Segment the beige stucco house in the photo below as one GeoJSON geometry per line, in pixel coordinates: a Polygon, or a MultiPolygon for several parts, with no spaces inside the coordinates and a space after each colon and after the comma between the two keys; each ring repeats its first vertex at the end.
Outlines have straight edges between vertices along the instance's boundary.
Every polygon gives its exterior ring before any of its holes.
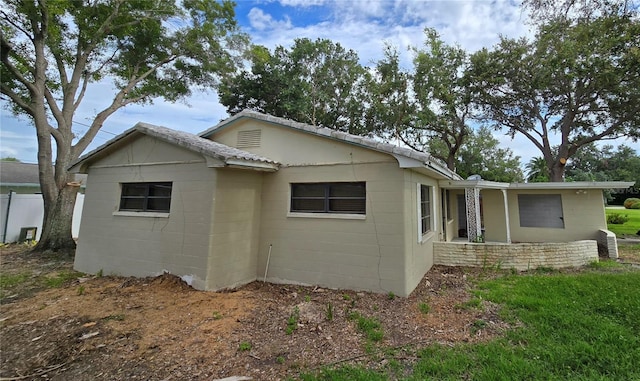
{"type": "Polygon", "coordinates": [[[73,163],[71,171],[88,174],[85,203],[74,268],[84,272],[139,276],[156,275],[166,271],[180,276],[196,288],[214,290],[233,287],[257,280],[393,293],[408,296],[439,256],[440,244],[481,239],[512,245],[516,242],[560,242],[597,239],[606,226],[601,189],[630,186],[625,183],[574,183],[570,186],[490,183],[482,180],[464,180],[429,155],[369,139],[245,110],[199,135],[141,123],[73,163]],[[540,210],[555,211],[550,218],[540,210]]]}

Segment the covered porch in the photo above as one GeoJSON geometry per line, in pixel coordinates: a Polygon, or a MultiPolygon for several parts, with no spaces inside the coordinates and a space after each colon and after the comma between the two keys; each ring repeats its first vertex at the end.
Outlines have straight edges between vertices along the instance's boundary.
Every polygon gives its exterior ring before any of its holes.
{"type": "Polygon", "coordinates": [[[520,270],[539,267],[560,267],[579,266],[598,260],[598,252],[617,259],[617,243],[614,235],[607,229],[603,193],[603,189],[621,189],[631,187],[633,182],[578,182],[556,183],[504,183],[487,181],[473,177],[466,180],[443,180],[438,183],[446,194],[443,213],[445,230],[444,239],[434,244],[434,263],[448,265],[481,266],[494,266],[501,265],[520,270]]]}

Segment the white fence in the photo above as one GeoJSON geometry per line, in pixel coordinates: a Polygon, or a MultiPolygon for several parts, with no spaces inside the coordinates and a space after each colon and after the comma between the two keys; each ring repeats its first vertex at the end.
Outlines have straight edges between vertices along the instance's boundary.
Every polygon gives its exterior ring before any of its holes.
{"type": "MultiPolygon", "coordinates": [[[[0,241],[3,243],[15,242],[19,240],[20,236],[21,228],[30,227],[37,227],[36,240],[39,240],[41,234],[44,211],[44,205],[42,195],[38,194],[19,194],[12,192],[8,195],[0,195],[0,241]]],[[[78,237],[79,228],[84,200],[84,194],[78,194],[77,197],[73,215],[72,234],[74,238],[78,237]]]]}

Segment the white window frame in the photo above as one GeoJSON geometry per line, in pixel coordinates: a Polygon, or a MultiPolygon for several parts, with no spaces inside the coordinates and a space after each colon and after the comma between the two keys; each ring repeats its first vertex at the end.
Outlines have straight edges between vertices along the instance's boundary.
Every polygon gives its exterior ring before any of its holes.
{"type": "Polygon", "coordinates": [[[416,191],[417,209],[417,231],[418,243],[421,243],[425,241],[437,231],[437,225],[433,222],[437,221],[436,215],[437,213],[436,203],[437,199],[436,194],[437,191],[435,186],[426,184],[417,183],[416,191]],[[422,186],[427,186],[429,198],[429,211],[430,209],[429,221],[430,227],[426,232],[422,232],[422,194],[422,186]]]}

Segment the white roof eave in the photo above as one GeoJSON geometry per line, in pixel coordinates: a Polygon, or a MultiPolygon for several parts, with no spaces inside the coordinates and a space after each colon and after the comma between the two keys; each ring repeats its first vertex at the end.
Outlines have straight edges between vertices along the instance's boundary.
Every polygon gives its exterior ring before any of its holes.
{"type": "Polygon", "coordinates": [[[468,188],[491,189],[511,189],[534,190],[551,190],[574,189],[625,189],[634,185],[634,182],[617,181],[603,182],[560,182],[516,183],[506,183],[481,180],[439,180],[440,187],[447,189],[463,189],[468,188]]]}

